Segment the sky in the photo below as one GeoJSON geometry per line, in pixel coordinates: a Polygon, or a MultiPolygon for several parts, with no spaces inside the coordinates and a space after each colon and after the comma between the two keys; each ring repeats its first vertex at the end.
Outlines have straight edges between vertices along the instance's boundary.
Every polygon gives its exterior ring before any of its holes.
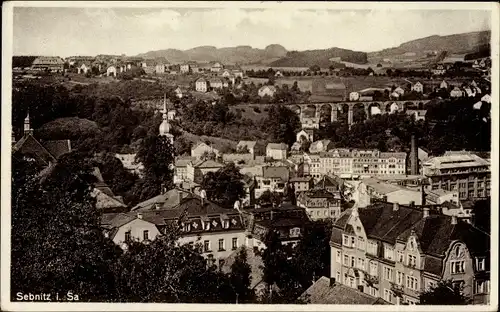
{"type": "Polygon", "coordinates": [[[249,45],[255,48],[263,48],[270,44],[280,44],[288,50],[324,49],[334,47],[369,52],[397,46],[404,42],[433,35],[446,35],[491,29],[491,11],[469,10],[333,10],[319,9],[307,10],[284,6],[264,9],[223,8],[203,9],[181,8],[65,8],[14,7],[13,55],[49,55],[65,57],[75,55],[119,54],[134,55],[148,51],[172,48],[183,50],[205,45],[219,47],[229,47],[241,45],[249,45]]]}

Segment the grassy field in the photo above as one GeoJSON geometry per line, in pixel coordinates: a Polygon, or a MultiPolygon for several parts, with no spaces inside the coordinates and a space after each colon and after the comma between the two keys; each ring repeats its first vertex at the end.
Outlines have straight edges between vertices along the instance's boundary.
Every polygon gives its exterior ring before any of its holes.
{"type": "Polygon", "coordinates": [[[204,142],[209,141],[213,144],[218,146],[222,145],[223,146],[228,146],[234,148],[235,148],[238,142],[218,137],[204,136],[199,136],[186,131],[182,130],[182,137],[193,144],[199,142],[204,142]]]}

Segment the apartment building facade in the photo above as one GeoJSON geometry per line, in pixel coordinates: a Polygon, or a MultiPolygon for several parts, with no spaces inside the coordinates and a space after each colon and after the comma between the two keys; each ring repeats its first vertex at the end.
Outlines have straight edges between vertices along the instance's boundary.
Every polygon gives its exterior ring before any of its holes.
{"type": "Polygon", "coordinates": [[[402,175],[406,174],[406,153],[402,152],[381,152],[378,150],[360,150],[337,149],[318,154],[320,159],[319,160],[318,172],[322,175],[333,174],[348,174],[371,175],[402,175]]]}
{"type": "Polygon", "coordinates": [[[465,152],[461,153],[460,152],[454,153],[453,152],[437,157],[433,157],[423,164],[423,174],[426,178],[428,182],[428,187],[432,190],[443,189],[449,191],[458,191],[460,200],[479,198],[490,196],[491,178],[490,163],[474,154],[465,152]]]}
{"type": "Polygon", "coordinates": [[[364,209],[350,208],[335,222],[330,243],[331,249],[331,277],[338,282],[376,297],[380,297],[393,304],[418,304],[420,293],[444,279],[451,279],[456,287],[463,287],[463,293],[475,303],[489,303],[489,235],[479,230],[472,225],[455,217],[432,213],[426,208],[385,203],[378,203],[364,209]]]}
{"type": "Polygon", "coordinates": [[[305,209],[310,219],[314,221],[321,220],[328,220],[326,219],[336,220],[340,216],[341,212],[341,198],[339,193],[331,193],[325,190],[321,189],[315,189],[313,190],[307,191],[299,193],[297,200],[297,205],[305,209]]]}

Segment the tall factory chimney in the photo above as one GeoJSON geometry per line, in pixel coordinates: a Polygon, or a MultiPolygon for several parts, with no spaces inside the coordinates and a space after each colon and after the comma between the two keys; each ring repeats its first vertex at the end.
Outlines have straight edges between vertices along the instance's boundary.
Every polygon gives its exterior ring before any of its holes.
{"type": "Polygon", "coordinates": [[[412,135],[411,138],[411,146],[410,161],[411,165],[410,170],[411,175],[418,175],[418,153],[415,135],[412,135]]]}

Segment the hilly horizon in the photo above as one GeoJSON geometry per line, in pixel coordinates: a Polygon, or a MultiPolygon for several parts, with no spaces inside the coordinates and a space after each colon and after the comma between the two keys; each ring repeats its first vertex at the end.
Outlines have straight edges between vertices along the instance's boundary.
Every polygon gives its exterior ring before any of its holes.
{"type": "Polygon", "coordinates": [[[323,68],[327,68],[331,65],[337,66],[341,62],[347,62],[361,64],[377,62],[385,58],[399,57],[407,53],[413,53],[420,58],[430,51],[440,52],[445,51],[449,54],[461,54],[476,53],[484,49],[489,43],[491,36],[491,30],[441,36],[435,35],[405,42],[398,46],[374,52],[355,51],[337,47],[300,51],[290,51],[279,44],[272,44],[262,49],[252,47],[248,45],[232,47],[217,48],[213,46],[201,46],[186,50],[174,49],[164,49],[138,54],[137,57],[150,58],[158,58],[163,57],[172,63],[180,63],[188,61],[205,62],[218,61],[229,64],[265,65],[279,67],[309,67],[313,65],[318,65],[323,68]]]}

